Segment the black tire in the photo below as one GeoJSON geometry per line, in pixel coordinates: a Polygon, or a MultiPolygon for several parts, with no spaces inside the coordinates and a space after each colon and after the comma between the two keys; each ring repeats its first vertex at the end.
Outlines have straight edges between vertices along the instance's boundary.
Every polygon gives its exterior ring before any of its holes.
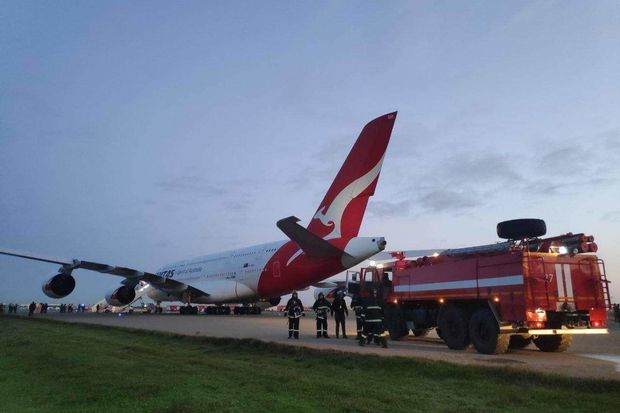
{"type": "Polygon", "coordinates": [[[509,348],[512,349],[522,349],[526,347],[531,344],[532,340],[531,336],[524,337],[523,335],[512,335],[511,337],[510,335],[509,348]]]}
{"type": "Polygon", "coordinates": [[[385,307],[384,314],[385,325],[387,328],[389,333],[392,340],[397,340],[403,337],[408,335],[408,330],[401,311],[399,307],[394,305],[388,305],[385,307]]]}
{"type": "Polygon", "coordinates": [[[468,347],[470,343],[470,340],[468,330],[468,315],[465,311],[454,305],[446,304],[441,309],[438,318],[438,327],[441,332],[441,337],[450,349],[462,350],[468,347]]]}
{"type": "Polygon", "coordinates": [[[479,353],[486,354],[500,354],[506,352],[509,346],[510,336],[505,334],[500,334],[499,324],[490,309],[483,308],[476,311],[472,316],[469,323],[469,336],[474,346],[479,353]]]}
{"type": "Polygon", "coordinates": [[[416,329],[412,331],[415,337],[423,337],[427,336],[430,331],[430,329],[416,329]]]}
{"type": "Polygon", "coordinates": [[[572,335],[563,334],[561,335],[548,335],[538,336],[533,339],[534,343],[541,351],[546,352],[563,352],[567,350],[571,344],[573,337],[572,335]]]}
{"type": "Polygon", "coordinates": [[[546,225],[544,220],[527,218],[525,219],[519,219],[504,221],[497,224],[497,234],[500,238],[507,239],[522,239],[539,237],[546,234],[546,225]]]}

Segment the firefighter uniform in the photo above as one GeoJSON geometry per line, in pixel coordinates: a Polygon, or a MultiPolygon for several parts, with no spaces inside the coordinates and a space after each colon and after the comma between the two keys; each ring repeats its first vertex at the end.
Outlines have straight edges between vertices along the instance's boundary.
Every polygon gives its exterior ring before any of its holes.
{"type": "Polygon", "coordinates": [[[298,340],[299,336],[299,328],[300,318],[303,314],[303,305],[298,297],[296,292],[294,292],[291,299],[289,299],[284,310],[286,316],[288,316],[288,337],[289,339],[293,337],[298,340]]]}
{"type": "Polygon", "coordinates": [[[351,305],[351,309],[355,312],[356,318],[357,337],[358,341],[361,338],[363,330],[363,323],[361,315],[363,306],[361,300],[356,296],[352,298],[351,305]]]}
{"type": "Polygon", "coordinates": [[[339,327],[341,326],[344,339],[348,338],[346,332],[346,323],[345,325],[346,316],[348,316],[348,312],[345,300],[344,299],[344,293],[341,291],[337,293],[337,298],[333,302],[331,308],[331,314],[335,316],[335,330],[336,338],[339,338],[339,327]]]}
{"type": "Polygon", "coordinates": [[[320,293],[317,299],[312,307],[316,314],[317,338],[323,337],[325,338],[329,338],[327,331],[327,317],[328,313],[331,309],[331,305],[325,298],[323,293],[320,293]]]}
{"type": "Polygon", "coordinates": [[[359,343],[362,346],[373,341],[377,344],[385,348],[387,347],[387,334],[384,327],[383,321],[383,310],[375,296],[371,296],[365,303],[362,309],[363,331],[359,343]]]}

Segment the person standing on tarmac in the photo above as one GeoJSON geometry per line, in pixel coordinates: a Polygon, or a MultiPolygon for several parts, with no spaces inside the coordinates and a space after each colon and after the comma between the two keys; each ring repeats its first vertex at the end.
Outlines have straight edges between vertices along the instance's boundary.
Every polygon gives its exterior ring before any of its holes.
{"type": "Polygon", "coordinates": [[[299,329],[300,317],[305,315],[303,312],[303,305],[298,296],[297,292],[293,291],[291,299],[289,299],[284,310],[285,316],[288,316],[288,337],[290,340],[293,336],[295,339],[299,339],[299,329]]]}
{"type": "Polygon", "coordinates": [[[374,341],[378,345],[380,344],[383,348],[387,348],[387,336],[385,332],[383,321],[383,310],[378,301],[376,291],[372,290],[371,294],[366,301],[362,309],[361,317],[363,321],[363,331],[359,343],[361,347],[374,341]]]}
{"type": "Polygon", "coordinates": [[[35,302],[33,300],[29,306],[29,316],[32,316],[35,311],[37,306],[35,302]]]}
{"type": "Polygon", "coordinates": [[[348,339],[346,332],[345,320],[348,315],[347,305],[344,299],[344,291],[338,291],[337,296],[332,303],[331,309],[331,313],[332,317],[335,313],[335,330],[336,338],[339,338],[339,327],[342,326],[343,339],[348,339]]]}
{"type": "Polygon", "coordinates": [[[319,293],[318,298],[315,302],[312,308],[316,314],[317,338],[329,338],[327,331],[327,314],[331,309],[331,305],[325,298],[323,293],[319,293]]]}
{"type": "Polygon", "coordinates": [[[361,316],[363,307],[362,302],[358,296],[354,295],[351,302],[351,309],[355,312],[356,318],[357,340],[360,340],[362,335],[363,329],[363,321],[361,316]]]}

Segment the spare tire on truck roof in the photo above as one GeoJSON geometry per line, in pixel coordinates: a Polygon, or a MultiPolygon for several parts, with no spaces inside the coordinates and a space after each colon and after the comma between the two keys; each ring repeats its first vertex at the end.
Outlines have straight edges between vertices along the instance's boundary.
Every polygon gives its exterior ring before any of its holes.
{"type": "Polygon", "coordinates": [[[497,234],[500,238],[507,239],[522,239],[539,237],[546,234],[546,225],[544,220],[541,219],[525,218],[523,219],[517,219],[504,221],[497,224],[497,234]]]}

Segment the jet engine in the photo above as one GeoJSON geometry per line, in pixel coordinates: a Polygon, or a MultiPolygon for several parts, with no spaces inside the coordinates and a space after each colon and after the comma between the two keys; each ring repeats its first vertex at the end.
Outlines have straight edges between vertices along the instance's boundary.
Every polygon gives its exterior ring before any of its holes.
{"type": "Polygon", "coordinates": [[[262,299],[257,302],[256,301],[256,306],[261,308],[262,309],[266,309],[271,307],[276,306],[281,302],[281,297],[277,296],[279,297],[275,297],[267,299],[262,299]]]}
{"type": "Polygon", "coordinates": [[[42,285],[42,289],[45,295],[49,296],[48,297],[56,299],[65,297],[71,293],[75,289],[76,282],[74,278],[71,274],[59,273],[54,273],[56,274],[52,277],[42,285]]]}
{"type": "Polygon", "coordinates": [[[130,304],[134,300],[136,295],[135,291],[135,287],[129,286],[121,286],[105,296],[107,303],[113,306],[124,306],[130,304]]]}

